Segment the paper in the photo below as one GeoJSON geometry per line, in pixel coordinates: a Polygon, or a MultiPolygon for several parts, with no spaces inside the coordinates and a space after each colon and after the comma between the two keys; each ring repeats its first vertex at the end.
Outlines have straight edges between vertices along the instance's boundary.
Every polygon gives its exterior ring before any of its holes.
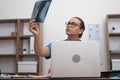
{"type": "Polygon", "coordinates": [[[100,40],[100,25],[98,24],[89,24],[88,27],[88,40],[94,40],[99,42],[100,40]]]}

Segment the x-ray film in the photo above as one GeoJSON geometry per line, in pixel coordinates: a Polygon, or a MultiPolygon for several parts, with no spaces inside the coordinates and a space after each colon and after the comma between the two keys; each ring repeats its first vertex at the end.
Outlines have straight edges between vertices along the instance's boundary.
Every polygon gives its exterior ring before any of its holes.
{"type": "Polygon", "coordinates": [[[38,22],[43,23],[45,19],[49,8],[52,0],[37,0],[35,3],[32,14],[32,17],[31,18],[36,20],[36,22],[38,22]]]}

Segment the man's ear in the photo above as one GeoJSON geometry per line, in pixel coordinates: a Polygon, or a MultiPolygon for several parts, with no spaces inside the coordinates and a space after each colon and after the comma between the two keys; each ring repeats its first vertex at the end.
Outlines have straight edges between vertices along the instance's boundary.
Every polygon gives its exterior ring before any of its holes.
{"type": "Polygon", "coordinates": [[[85,31],[83,29],[80,29],[79,34],[81,34],[85,31]]]}

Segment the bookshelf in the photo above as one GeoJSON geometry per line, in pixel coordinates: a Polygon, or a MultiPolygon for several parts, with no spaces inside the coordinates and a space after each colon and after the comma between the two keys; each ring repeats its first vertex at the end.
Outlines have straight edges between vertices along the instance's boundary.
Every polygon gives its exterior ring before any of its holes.
{"type": "Polygon", "coordinates": [[[107,47],[108,59],[108,66],[109,64],[108,69],[111,70],[116,70],[118,69],[113,69],[114,66],[116,66],[120,65],[120,56],[119,58],[120,54],[120,14],[108,14],[106,17],[106,26],[107,40],[106,39],[107,43],[107,47]],[[114,62],[113,61],[118,63],[116,64],[117,63],[112,63],[114,62]],[[116,65],[113,65],[114,64],[116,65]]]}
{"type": "MultiPolygon", "coordinates": [[[[29,30],[29,23],[30,19],[28,18],[24,18],[26,19],[0,19],[0,45],[1,43],[0,48],[0,67],[1,73],[8,74],[40,74],[38,75],[42,74],[42,57],[40,57],[36,55],[34,54],[36,53],[31,54],[30,49],[30,45],[34,45],[30,43],[31,36],[32,37],[33,37],[32,33],[29,30]],[[20,62],[34,62],[38,63],[36,64],[37,68],[36,66],[36,71],[34,72],[30,71],[32,72],[19,72],[18,69],[19,65],[18,63],[20,62]],[[26,49],[25,53],[24,53],[23,49],[26,49]]],[[[42,35],[42,25],[40,25],[41,35],[42,35]]],[[[28,68],[31,66],[27,65],[28,68]]],[[[42,40],[42,36],[41,37],[42,40]]]]}

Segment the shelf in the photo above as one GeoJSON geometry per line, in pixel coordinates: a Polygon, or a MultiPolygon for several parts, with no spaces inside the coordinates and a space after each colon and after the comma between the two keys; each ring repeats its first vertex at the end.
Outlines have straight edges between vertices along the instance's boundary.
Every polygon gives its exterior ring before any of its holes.
{"type": "Polygon", "coordinates": [[[110,52],[109,50],[110,54],[120,54],[120,50],[110,50],[110,52]]]}
{"type": "Polygon", "coordinates": [[[30,19],[28,18],[25,19],[0,19],[0,23],[17,23],[18,20],[20,20],[22,22],[29,22],[30,19]]]}
{"type": "Polygon", "coordinates": [[[25,36],[20,36],[21,39],[30,39],[30,37],[34,36],[32,35],[23,35],[25,36]]]}
{"type": "Polygon", "coordinates": [[[110,55],[119,55],[120,53],[120,51],[110,51],[110,55]]]}
{"type": "Polygon", "coordinates": [[[107,17],[110,18],[120,18],[120,14],[108,14],[107,17]]]}
{"type": "Polygon", "coordinates": [[[16,39],[16,37],[14,36],[0,36],[0,40],[5,40],[10,39],[8,40],[12,39],[16,39]]]}
{"type": "MultiPolygon", "coordinates": [[[[7,74],[12,75],[16,73],[14,72],[2,72],[2,74],[7,74]]],[[[2,78],[0,78],[1,80],[2,80],[2,78]]],[[[3,80],[4,80],[5,79],[3,79],[3,80]]]]}
{"type": "Polygon", "coordinates": [[[20,54],[20,56],[38,56],[35,54],[20,54]]]}
{"type": "Polygon", "coordinates": [[[112,52],[111,55],[120,55],[120,52],[112,52]]]}
{"type": "Polygon", "coordinates": [[[109,36],[113,37],[118,36],[120,36],[120,33],[109,33],[109,36]]]}
{"type": "Polygon", "coordinates": [[[17,21],[17,19],[2,19],[1,18],[0,23],[16,23],[17,21]]]}
{"type": "Polygon", "coordinates": [[[21,22],[29,22],[30,20],[30,18],[25,18],[27,19],[20,19],[21,22]]]}
{"type": "Polygon", "coordinates": [[[15,57],[17,55],[15,54],[0,54],[0,57],[15,57]]]}

